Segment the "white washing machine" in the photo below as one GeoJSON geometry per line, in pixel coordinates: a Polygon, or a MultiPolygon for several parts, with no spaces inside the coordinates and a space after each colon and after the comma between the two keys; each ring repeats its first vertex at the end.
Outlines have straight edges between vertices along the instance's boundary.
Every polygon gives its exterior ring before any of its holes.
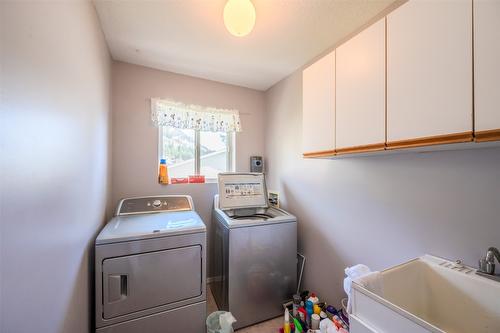
{"type": "Polygon", "coordinates": [[[283,315],[283,303],[291,299],[297,287],[297,221],[295,216],[283,210],[268,206],[265,178],[262,173],[219,173],[219,194],[215,196],[214,203],[215,234],[213,254],[213,267],[215,275],[215,281],[211,287],[219,309],[232,312],[237,320],[233,327],[237,329],[275,317],[283,315]]]}
{"type": "Polygon", "coordinates": [[[206,306],[206,228],[202,220],[194,210],[191,196],[176,195],[132,198],[125,199],[120,202],[115,215],[103,229],[98,236],[95,243],[95,317],[96,333],[178,333],[199,333],[205,331],[206,306]]]}

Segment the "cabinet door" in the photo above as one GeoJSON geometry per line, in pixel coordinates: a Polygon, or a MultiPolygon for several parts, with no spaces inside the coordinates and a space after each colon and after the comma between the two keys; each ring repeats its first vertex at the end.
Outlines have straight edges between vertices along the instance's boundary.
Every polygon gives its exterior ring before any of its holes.
{"type": "Polygon", "coordinates": [[[303,72],[303,148],[304,156],[309,157],[321,156],[334,154],[335,144],[335,51],[319,60],[307,68],[303,72]]]}
{"type": "Polygon", "coordinates": [[[476,141],[500,140],[500,28],[500,1],[494,0],[475,0],[474,5],[474,75],[475,84],[474,86],[475,92],[475,121],[476,141]]]}
{"type": "Polygon", "coordinates": [[[385,146],[385,17],[336,49],[336,147],[337,153],[346,153],[379,150],[383,150],[385,146]]]}
{"type": "Polygon", "coordinates": [[[393,148],[470,141],[472,136],[472,0],[438,1],[415,1],[411,0],[387,16],[387,146],[393,148]]]}

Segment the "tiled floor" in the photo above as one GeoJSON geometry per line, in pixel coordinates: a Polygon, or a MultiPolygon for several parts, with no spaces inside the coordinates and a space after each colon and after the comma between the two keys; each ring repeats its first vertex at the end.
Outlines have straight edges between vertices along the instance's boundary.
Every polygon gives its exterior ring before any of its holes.
{"type": "MultiPolygon", "coordinates": [[[[254,325],[240,329],[235,332],[239,333],[278,333],[280,328],[283,324],[283,317],[278,317],[255,325],[254,325]]],[[[207,291],[207,314],[211,313],[218,310],[216,303],[212,294],[209,285],[207,291]]]]}

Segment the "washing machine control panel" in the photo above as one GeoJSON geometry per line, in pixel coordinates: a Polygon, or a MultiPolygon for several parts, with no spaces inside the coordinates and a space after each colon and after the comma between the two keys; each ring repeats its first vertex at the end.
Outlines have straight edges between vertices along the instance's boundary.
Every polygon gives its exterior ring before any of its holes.
{"type": "Polygon", "coordinates": [[[164,196],[144,197],[123,199],[119,204],[116,215],[123,215],[140,214],[167,211],[182,211],[193,210],[192,201],[191,196],[174,195],[176,196],[164,196]]]}

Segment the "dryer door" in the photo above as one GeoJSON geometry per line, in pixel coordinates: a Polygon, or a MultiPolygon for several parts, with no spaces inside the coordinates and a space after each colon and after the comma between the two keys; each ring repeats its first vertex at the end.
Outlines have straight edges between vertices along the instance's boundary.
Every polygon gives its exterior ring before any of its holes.
{"type": "Polygon", "coordinates": [[[158,306],[180,301],[202,295],[202,250],[200,245],[166,250],[107,259],[103,260],[103,316],[107,319],[158,306]]]}

